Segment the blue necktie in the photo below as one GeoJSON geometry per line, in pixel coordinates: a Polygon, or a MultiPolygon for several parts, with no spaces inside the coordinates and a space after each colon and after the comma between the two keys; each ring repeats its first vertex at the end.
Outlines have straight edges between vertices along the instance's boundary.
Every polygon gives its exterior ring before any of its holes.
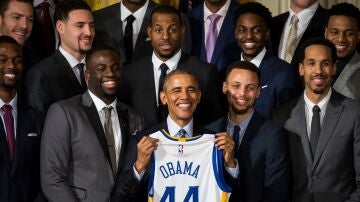
{"type": "Polygon", "coordinates": [[[177,137],[182,138],[183,138],[187,137],[187,133],[185,129],[180,129],[177,134],[177,137]]]}
{"type": "Polygon", "coordinates": [[[235,152],[238,150],[239,146],[240,129],[240,127],[236,125],[235,127],[234,125],[233,135],[233,139],[235,143],[235,152]]]}

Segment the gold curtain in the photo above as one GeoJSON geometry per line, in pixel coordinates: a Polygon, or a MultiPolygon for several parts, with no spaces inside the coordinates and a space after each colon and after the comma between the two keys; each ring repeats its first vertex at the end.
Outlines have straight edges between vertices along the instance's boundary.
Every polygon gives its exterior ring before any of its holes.
{"type": "Polygon", "coordinates": [[[96,10],[103,8],[116,3],[120,2],[120,0],[83,0],[87,2],[93,11],[96,10]]]}

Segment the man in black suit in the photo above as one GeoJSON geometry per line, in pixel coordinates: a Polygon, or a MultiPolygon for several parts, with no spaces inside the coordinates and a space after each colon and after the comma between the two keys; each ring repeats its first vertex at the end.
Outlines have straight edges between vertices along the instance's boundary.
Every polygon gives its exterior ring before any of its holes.
{"type": "Polygon", "coordinates": [[[0,115],[2,120],[0,124],[0,185],[1,189],[0,194],[0,201],[13,202],[22,202],[35,201],[39,200],[40,186],[40,153],[40,138],[43,121],[43,115],[38,111],[24,106],[19,99],[17,88],[20,82],[23,68],[21,48],[17,41],[8,36],[0,36],[0,115]]]}
{"type": "Polygon", "coordinates": [[[86,88],[86,83],[84,79],[84,63],[86,51],[90,50],[95,33],[94,28],[94,23],[90,7],[84,1],[78,0],[66,0],[59,3],[56,8],[54,18],[60,39],[60,46],[58,50],[49,57],[43,60],[30,69],[27,74],[25,80],[25,85],[27,101],[29,105],[42,111],[46,112],[49,106],[54,102],[80,94],[84,92],[86,88]]]}
{"type": "Polygon", "coordinates": [[[299,65],[299,71],[304,80],[306,88],[301,96],[285,104],[275,111],[272,118],[275,123],[284,127],[287,133],[291,162],[292,173],[291,182],[291,201],[296,202],[325,202],[360,201],[360,151],[360,104],[357,102],[340,94],[331,88],[332,77],[336,72],[335,62],[337,57],[335,46],[328,40],[321,38],[313,38],[303,43],[300,49],[300,58],[302,62],[299,65]]]}
{"type": "MultiPolygon", "coordinates": [[[[127,156],[125,162],[127,162],[126,167],[120,177],[122,180],[118,182],[113,195],[113,201],[147,201],[147,188],[149,181],[150,174],[153,170],[149,166],[151,157],[153,152],[157,147],[158,140],[148,136],[163,129],[174,138],[180,130],[185,130],[187,135],[184,137],[191,137],[203,134],[213,134],[213,132],[205,129],[198,125],[192,117],[200,100],[202,94],[199,88],[198,82],[192,73],[178,69],[169,73],[165,78],[164,85],[160,94],[161,102],[168,107],[169,114],[165,120],[159,124],[152,127],[130,138],[127,156]]],[[[232,177],[231,181],[238,176],[238,164],[234,157],[234,143],[230,136],[222,132],[215,140],[215,145],[222,151],[226,173],[232,177]]]]}
{"type": "Polygon", "coordinates": [[[254,104],[260,93],[260,71],[255,65],[249,62],[239,61],[229,65],[226,74],[226,79],[223,83],[223,93],[226,94],[229,105],[229,111],[227,115],[208,125],[206,128],[216,132],[226,132],[234,139],[235,145],[235,157],[239,163],[240,176],[231,194],[230,201],[257,202],[265,201],[270,202],[285,202],[288,200],[289,182],[289,164],[286,138],[280,130],[274,126],[254,109],[254,104]]]}
{"type": "Polygon", "coordinates": [[[327,10],[322,7],[317,0],[290,0],[290,11],[284,13],[277,16],[273,18],[272,28],[271,33],[272,53],[282,59],[292,64],[296,68],[298,68],[298,63],[300,62],[297,57],[298,53],[297,52],[299,46],[297,45],[301,44],[308,39],[312,37],[324,37],[325,26],[327,19],[327,10]],[[293,48],[287,48],[287,44],[292,40],[289,40],[289,34],[291,31],[292,24],[291,21],[292,17],[295,21],[295,15],[298,20],[293,27],[297,29],[296,34],[297,37],[293,40],[294,45],[293,48]],[[281,34],[277,33],[281,32],[281,34]]]}
{"type": "Polygon", "coordinates": [[[181,69],[186,70],[192,73],[197,77],[202,94],[201,101],[194,118],[201,124],[210,122],[222,115],[223,107],[220,101],[220,89],[217,72],[213,66],[201,61],[197,58],[189,55],[182,51],[180,47],[182,36],[186,30],[182,25],[181,15],[175,8],[168,6],[162,6],[157,8],[152,12],[150,25],[147,30],[153,47],[153,54],[129,65],[124,67],[124,83],[119,91],[119,97],[127,103],[135,108],[145,119],[145,127],[147,127],[161,122],[165,116],[162,112],[162,107],[159,98],[159,88],[163,77],[169,72],[175,69],[181,69]]]}

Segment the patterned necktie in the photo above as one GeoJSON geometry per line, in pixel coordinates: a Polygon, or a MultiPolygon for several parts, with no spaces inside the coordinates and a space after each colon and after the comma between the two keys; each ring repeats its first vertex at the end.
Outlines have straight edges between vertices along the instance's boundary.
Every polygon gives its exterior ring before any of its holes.
{"type": "Polygon", "coordinates": [[[77,68],[79,72],[80,82],[80,83],[83,88],[84,89],[86,90],[87,89],[87,85],[84,77],[84,64],[82,63],[80,63],[76,65],[77,68]]]}
{"type": "Polygon", "coordinates": [[[235,143],[235,148],[234,146],[235,150],[235,154],[236,153],[239,147],[240,130],[240,127],[236,125],[235,127],[234,125],[233,134],[233,139],[235,143]]]}
{"type": "Polygon", "coordinates": [[[296,15],[293,15],[291,19],[291,26],[286,44],[285,53],[284,59],[289,63],[291,63],[296,46],[297,40],[297,32],[299,19],[298,18],[296,15]]]}
{"type": "Polygon", "coordinates": [[[116,162],[116,157],[115,144],[113,131],[112,126],[111,116],[111,112],[113,108],[111,106],[109,107],[104,107],[103,109],[105,113],[105,117],[104,126],[106,139],[109,153],[110,157],[111,165],[113,172],[114,176],[116,176],[117,169],[116,162]]]}
{"type": "Polygon", "coordinates": [[[180,129],[176,135],[176,137],[181,138],[186,138],[188,136],[186,130],[184,129],[180,129]]]}
{"type": "Polygon", "coordinates": [[[12,106],[8,104],[4,104],[1,108],[3,111],[3,115],[6,131],[7,137],[7,141],[9,153],[10,161],[13,162],[14,153],[15,141],[14,121],[14,119],[12,113],[12,106]]]}
{"type": "Polygon", "coordinates": [[[206,40],[206,50],[207,60],[210,64],[212,57],[213,53],[218,35],[217,28],[217,23],[221,16],[222,15],[215,14],[211,14],[211,15],[207,17],[209,18],[211,22],[210,23],[209,29],[206,40]]]}
{"type": "Polygon", "coordinates": [[[126,19],[127,25],[126,23],[124,34],[124,42],[126,54],[127,56],[126,63],[130,63],[132,58],[133,52],[133,22],[135,21],[135,17],[133,15],[129,15],[126,19]]]}
{"type": "Polygon", "coordinates": [[[313,156],[315,156],[316,149],[318,142],[321,130],[320,119],[320,111],[321,111],[318,105],[315,105],[312,110],[313,110],[313,115],[311,123],[311,124],[310,143],[312,151],[313,156]]]}
{"type": "Polygon", "coordinates": [[[49,11],[50,4],[46,1],[44,1],[35,8],[39,21],[41,28],[41,33],[43,38],[45,42],[44,47],[45,45],[48,56],[52,54],[54,52],[55,48],[55,33],[54,28],[49,11]]]}

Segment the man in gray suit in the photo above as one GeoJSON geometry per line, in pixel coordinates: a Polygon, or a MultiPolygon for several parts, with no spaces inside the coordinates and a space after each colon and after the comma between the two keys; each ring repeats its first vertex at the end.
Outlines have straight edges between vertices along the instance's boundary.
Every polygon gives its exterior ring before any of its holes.
{"type": "Polygon", "coordinates": [[[131,108],[116,100],[116,93],[120,80],[121,63],[116,51],[110,48],[99,48],[88,52],[86,59],[87,68],[85,75],[88,86],[88,91],[81,95],[57,102],[50,107],[46,117],[41,146],[41,186],[46,197],[51,201],[67,202],[78,201],[91,201],[102,202],[109,201],[117,174],[121,172],[124,164],[123,160],[129,135],[141,130],[143,123],[139,115],[131,108]]]}
{"type": "Polygon", "coordinates": [[[332,77],[336,72],[335,62],[336,60],[336,50],[334,45],[328,40],[319,38],[314,38],[304,42],[300,50],[299,74],[303,77],[305,84],[305,90],[303,95],[279,108],[273,115],[274,122],[285,128],[288,133],[288,137],[292,168],[292,193],[291,198],[293,202],[321,202],[360,201],[360,107],[359,103],[340,94],[331,88],[332,77]]]}
{"type": "Polygon", "coordinates": [[[351,4],[347,3],[341,3],[333,6],[329,11],[329,17],[325,32],[325,37],[333,43],[336,47],[338,60],[336,64],[336,73],[333,82],[333,88],[342,94],[346,96],[360,101],[360,54],[355,50],[360,39],[360,12],[358,8],[351,4]]]}

